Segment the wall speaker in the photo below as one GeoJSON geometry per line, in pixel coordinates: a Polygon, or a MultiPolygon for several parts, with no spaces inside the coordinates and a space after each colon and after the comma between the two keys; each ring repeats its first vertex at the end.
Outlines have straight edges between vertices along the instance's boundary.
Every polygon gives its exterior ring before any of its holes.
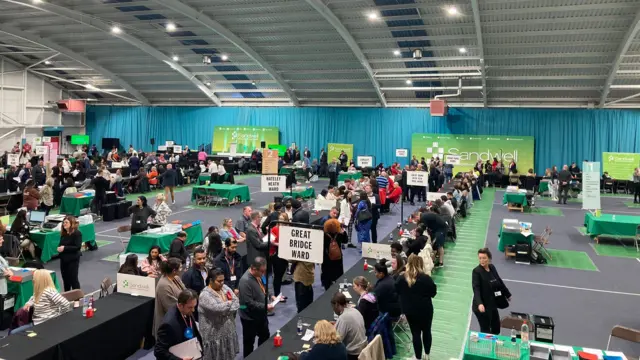
{"type": "Polygon", "coordinates": [[[261,149],[265,149],[266,147],[266,143],[265,141],[261,141],[261,144],[260,142],[261,149]]]}
{"type": "Polygon", "coordinates": [[[150,139],[150,144],[153,145],[155,144],[155,139],[153,138],[150,139]]]}
{"type": "Polygon", "coordinates": [[[70,140],[71,142],[71,135],[66,135],[65,140],[69,142],[70,140]]]}

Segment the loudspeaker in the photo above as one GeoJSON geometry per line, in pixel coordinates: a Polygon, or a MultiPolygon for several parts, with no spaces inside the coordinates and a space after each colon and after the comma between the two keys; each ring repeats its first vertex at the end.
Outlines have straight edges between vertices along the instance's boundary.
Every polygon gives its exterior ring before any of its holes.
{"type": "Polygon", "coordinates": [[[65,140],[67,141],[71,141],[71,135],[66,135],[65,140]]]}
{"type": "Polygon", "coordinates": [[[155,139],[153,138],[150,139],[150,144],[153,145],[155,144],[155,139]]]}
{"type": "Polygon", "coordinates": [[[265,149],[266,147],[266,143],[265,141],[261,141],[261,149],[265,149]]]}

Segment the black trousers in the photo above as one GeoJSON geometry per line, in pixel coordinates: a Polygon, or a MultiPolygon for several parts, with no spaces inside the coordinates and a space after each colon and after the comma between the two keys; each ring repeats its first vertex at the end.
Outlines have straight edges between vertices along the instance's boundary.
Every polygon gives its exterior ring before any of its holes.
{"type": "Polygon", "coordinates": [[[404,199],[404,201],[408,201],[409,197],[409,188],[411,188],[407,185],[404,185],[402,189],[403,189],[402,195],[404,199]]]}
{"type": "Polygon", "coordinates": [[[254,345],[256,336],[258,337],[258,346],[268,340],[270,336],[267,318],[260,320],[247,320],[241,318],[242,329],[243,337],[243,355],[245,359],[252,353],[254,349],[254,345]]]}
{"type": "Polygon", "coordinates": [[[377,243],[377,227],[378,219],[375,215],[372,219],[371,228],[370,227],[371,239],[372,243],[377,243]]]}
{"type": "Polygon", "coordinates": [[[432,323],[433,313],[428,316],[407,316],[407,320],[412,334],[414,352],[417,359],[421,359],[423,350],[424,348],[424,353],[428,355],[430,352],[432,341],[431,327],[432,323]]]}
{"type": "Polygon", "coordinates": [[[559,184],[558,189],[559,187],[558,196],[558,203],[562,203],[566,204],[568,196],[568,193],[570,185],[568,184],[565,185],[559,184]]]}
{"type": "Polygon", "coordinates": [[[497,309],[490,309],[486,308],[484,313],[480,313],[478,310],[474,310],[474,313],[477,319],[480,326],[480,331],[484,333],[491,334],[499,335],[501,326],[500,325],[500,318],[499,313],[497,309]]]}
{"type": "Polygon", "coordinates": [[[101,209],[104,203],[104,198],[99,198],[101,197],[96,196],[93,201],[92,206],[94,213],[98,215],[101,215],[101,209]]]}
{"type": "Polygon", "coordinates": [[[313,302],[313,288],[311,284],[311,286],[307,286],[300,282],[295,282],[294,284],[296,303],[298,313],[302,312],[303,310],[313,302]]]}
{"type": "Polygon", "coordinates": [[[272,265],[273,279],[273,287],[275,296],[280,295],[281,291],[282,280],[288,266],[287,260],[282,259],[275,255],[271,257],[270,261],[272,265]]]}
{"type": "Polygon", "coordinates": [[[329,172],[329,185],[333,186],[337,186],[338,183],[337,178],[337,172],[329,172]]]}
{"type": "Polygon", "coordinates": [[[639,202],[640,202],[640,183],[634,183],[634,203],[639,202]]]}
{"type": "Polygon", "coordinates": [[[64,291],[69,291],[73,289],[80,289],[80,284],[78,279],[79,265],[79,259],[71,260],[64,260],[60,259],[60,267],[62,279],[63,281],[64,291]]]}

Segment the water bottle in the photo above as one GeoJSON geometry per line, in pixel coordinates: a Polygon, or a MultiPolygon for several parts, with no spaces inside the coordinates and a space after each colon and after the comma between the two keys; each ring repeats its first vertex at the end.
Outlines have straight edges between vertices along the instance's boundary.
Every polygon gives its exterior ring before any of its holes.
{"type": "Polygon", "coordinates": [[[190,268],[191,262],[191,260],[190,255],[187,255],[186,262],[186,268],[185,270],[190,268]]]}
{"type": "Polygon", "coordinates": [[[520,337],[521,335],[521,348],[526,350],[529,346],[529,329],[528,325],[526,321],[523,321],[521,328],[521,332],[520,337]]]}
{"type": "Polygon", "coordinates": [[[303,327],[301,318],[298,318],[297,325],[297,335],[300,336],[303,334],[303,327]]]}
{"type": "Polygon", "coordinates": [[[277,330],[277,333],[273,340],[274,342],[274,347],[281,347],[283,342],[283,340],[280,334],[280,330],[277,330]]]}
{"type": "Polygon", "coordinates": [[[92,295],[89,302],[89,306],[90,308],[95,309],[94,304],[94,299],[93,295],[92,295]]]}
{"type": "Polygon", "coordinates": [[[511,331],[511,342],[515,343],[516,341],[517,333],[515,329],[516,328],[512,328],[511,331]]]}
{"type": "Polygon", "coordinates": [[[88,308],[88,303],[86,298],[83,298],[82,301],[82,313],[83,317],[86,317],[86,315],[88,308]]]}

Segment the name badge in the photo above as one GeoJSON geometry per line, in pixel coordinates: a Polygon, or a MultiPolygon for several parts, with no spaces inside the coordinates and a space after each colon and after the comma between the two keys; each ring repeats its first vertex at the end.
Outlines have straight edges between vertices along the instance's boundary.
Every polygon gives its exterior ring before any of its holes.
{"type": "Polygon", "coordinates": [[[230,276],[230,281],[236,281],[236,277],[237,276],[234,275],[230,276]]]}
{"type": "Polygon", "coordinates": [[[502,296],[502,295],[501,291],[496,291],[495,293],[494,291],[494,296],[497,297],[502,296]]]}

